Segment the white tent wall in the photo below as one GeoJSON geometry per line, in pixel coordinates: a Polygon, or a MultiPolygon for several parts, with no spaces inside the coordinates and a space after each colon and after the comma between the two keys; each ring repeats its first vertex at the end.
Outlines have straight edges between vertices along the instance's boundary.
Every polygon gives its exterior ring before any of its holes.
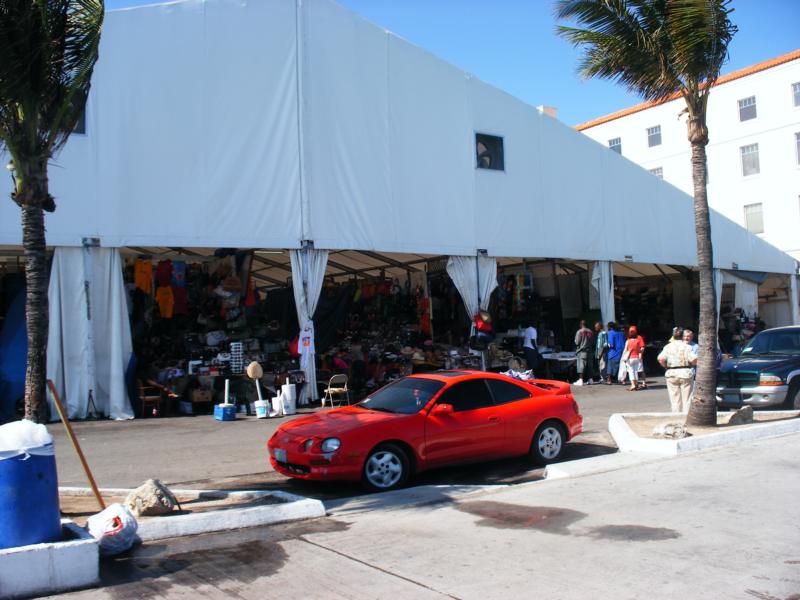
{"type": "MultiPolygon", "coordinates": [[[[103,246],[268,247],[294,248],[300,246],[300,192],[295,0],[244,2],[236,0],[185,1],[107,12],[88,108],[87,135],[73,135],[50,169],[51,190],[60,209],[47,217],[49,244],[79,246],[83,237],[99,237],[103,246]]],[[[0,202],[0,243],[20,243],[19,210],[11,202],[0,202]]],[[[7,198],[11,178],[0,179],[0,196],[7,198]]]]}
{"type": "MultiPolygon", "coordinates": [[[[55,248],[48,293],[50,321],[47,357],[47,376],[54,382],[56,389],[65,405],[69,418],[85,419],[93,408],[97,414],[117,419],[133,419],[125,378],[132,354],[132,344],[120,255],[117,249],[86,247],[82,248],[55,248]],[[88,307],[86,291],[87,281],[90,292],[88,307]],[[90,389],[94,406],[89,405],[90,389]]],[[[59,415],[51,403],[51,417],[56,421],[59,415]]]]}
{"type": "MultiPolygon", "coordinates": [[[[89,104],[87,135],[74,135],[51,170],[52,190],[62,209],[47,217],[49,243],[78,246],[82,237],[99,237],[102,246],[258,247],[299,248],[302,240],[313,240],[317,249],[346,249],[470,256],[485,248],[490,256],[538,256],[590,261],[601,260],[696,265],[692,201],[689,196],[571,128],[327,0],[243,2],[239,0],[186,0],[108,12],[89,104]],[[475,169],[475,131],[504,138],[505,171],[475,169]],[[627,214],[637,214],[635,228],[622,224],[627,214]]],[[[715,212],[712,217],[716,267],[780,273],[794,272],[794,260],[715,212]]],[[[0,244],[20,244],[18,208],[0,202],[0,244]]],[[[10,180],[0,181],[0,195],[10,189],[10,180]]]]}

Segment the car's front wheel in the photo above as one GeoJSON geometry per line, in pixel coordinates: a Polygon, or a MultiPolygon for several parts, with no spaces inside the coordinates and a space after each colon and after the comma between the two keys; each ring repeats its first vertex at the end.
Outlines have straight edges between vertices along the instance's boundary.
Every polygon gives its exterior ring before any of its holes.
{"type": "Polygon", "coordinates": [[[405,451],[395,444],[387,443],[379,446],[372,450],[364,464],[362,481],[367,488],[373,491],[388,491],[402,487],[408,480],[410,473],[410,461],[405,451]]]}
{"type": "Polygon", "coordinates": [[[546,464],[557,461],[562,455],[566,441],[566,436],[564,428],[560,423],[552,421],[548,421],[539,426],[534,435],[529,454],[532,460],[540,464],[546,464]]]}

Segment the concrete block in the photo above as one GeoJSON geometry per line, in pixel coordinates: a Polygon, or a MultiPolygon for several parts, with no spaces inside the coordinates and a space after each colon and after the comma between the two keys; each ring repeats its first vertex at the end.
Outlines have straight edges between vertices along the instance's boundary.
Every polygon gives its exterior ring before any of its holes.
{"type": "MultiPolygon", "coordinates": [[[[672,413],[617,413],[610,416],[608,429],[621,452],[637,452],[671,456],[731,444],[739,443],[800,432],[800,418],[790,419],[782,421],[757,422],[747,427],[717,432],[674,440],[641,438],[630,428],[625,420],[626,416],[643,416],[654,417],[667,416],[672,413]]],[[[787,417],[796,416],[797,411],[771,412],[772,417],[785,413],[787,417]]]]}
{"type": "Polygon", "coordinates": [[[65,540],[58,542],[32,545],[0,550],[0,595],[4,598],[9,598],[60,593],[70,590],[96,585],[99,581],[99,547],[97,541],[83,529],[68,520],[62,520],[62,528],[65,540]]]}

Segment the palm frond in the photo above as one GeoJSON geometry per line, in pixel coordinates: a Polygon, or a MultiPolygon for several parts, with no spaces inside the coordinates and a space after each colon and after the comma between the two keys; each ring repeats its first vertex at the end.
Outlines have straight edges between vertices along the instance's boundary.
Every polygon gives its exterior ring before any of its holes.
{"type": "Polygon", "coordinates": [[[663,100],[679,92],[685,95],[690,88],[697,88],[699,93],[716,79],[727,55],[727,46],[736,30],[729,20],[729,0],[559,0],[556,4],[556,18],[574,22],[576,26],[561,25],[557,29],[558,34],[583,51],[578,67],[579,73],[586,78],[597,77],[616,81],[647,100],[663,100]]]}
{"type": "Polygon", "coordinates": [[[99,41],[104,12],[104,0],[0,0],[0,81],[0,137],[14,156],[48,158],[62,146],[74,128],[84,108],[90,87],[91,75],[98,56],[99,41]]]}

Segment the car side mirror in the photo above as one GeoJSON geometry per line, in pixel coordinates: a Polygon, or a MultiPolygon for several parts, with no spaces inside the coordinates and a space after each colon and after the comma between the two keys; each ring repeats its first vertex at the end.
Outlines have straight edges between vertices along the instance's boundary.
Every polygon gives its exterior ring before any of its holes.
{"type": "Polygon", "coordinates": [[[435,405],[432,411],[432,415],[443,416],[453,414],[454,410],[453,405],[445,403],[441,403],[435,405]]]}

